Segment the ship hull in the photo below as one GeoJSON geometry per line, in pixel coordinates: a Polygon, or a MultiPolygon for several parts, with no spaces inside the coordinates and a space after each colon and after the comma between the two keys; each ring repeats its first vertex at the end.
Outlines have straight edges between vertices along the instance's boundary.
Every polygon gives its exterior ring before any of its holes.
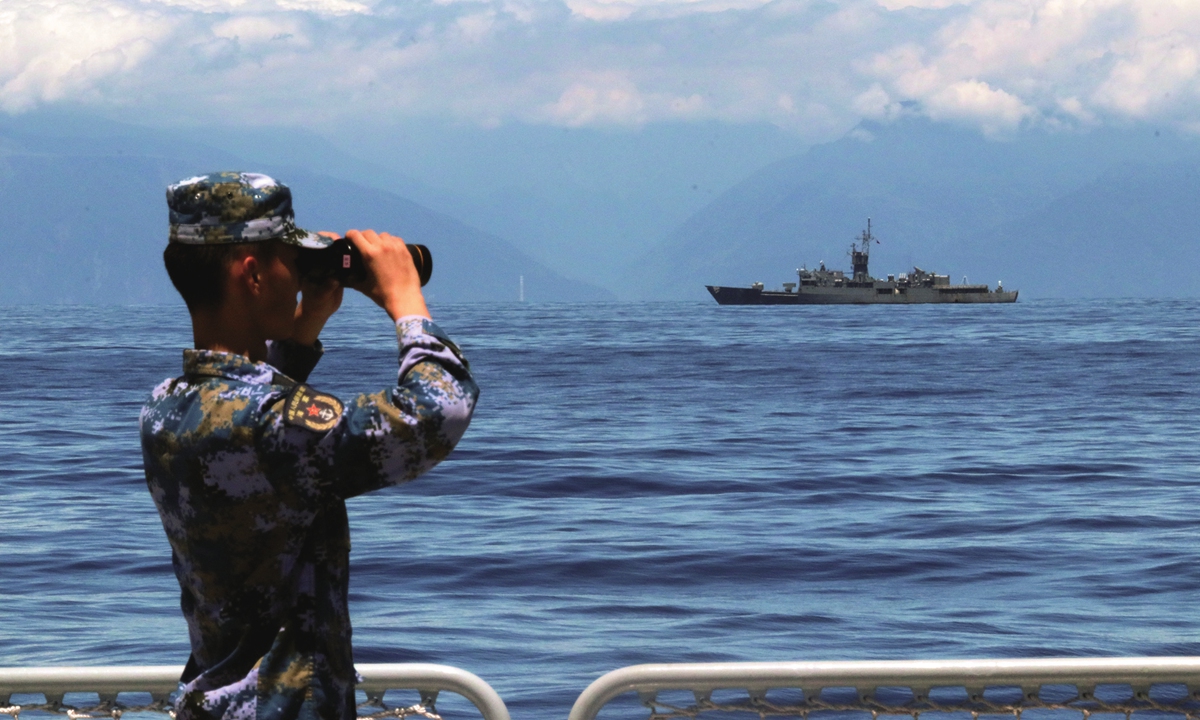
{"type": "Polygon", "coordinates": [[[1017,300],[1018,291],[989,291],[987,286],[950,286],[912,287],[900,289],[867,287],[807,287],[797,292],[771,291],[755,288],[716,286],[705,286],[720,305],[768,305],[899,304],[961,303],[1011,303],[1017,300]]]}

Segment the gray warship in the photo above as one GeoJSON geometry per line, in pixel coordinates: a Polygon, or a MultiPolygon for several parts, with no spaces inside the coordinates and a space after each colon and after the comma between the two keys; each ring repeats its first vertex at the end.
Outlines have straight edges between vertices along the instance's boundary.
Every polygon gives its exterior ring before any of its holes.
{"type": "Polygon", "coordinates": [[[827,270],[823,262],[817,270],[810,270],[804,267],[797,270],[798,283],[782,283],[782,290],[766,290],[761,282],[752,284],[750,288],[706,285],[716,302],[723,305],[879,304],[962,303],[1011,303],[1017,300],[1018,291],[1005,291],[1000,283],[993,292],[988,285],[950,284],[949,276],[928,272],[916,266],[912,272],[888,276],[886,280],[872,277],[868,270],[870,244],[879,241],[871,234],[871,222],[868,217],[866,230],[850,246],[852,270],[848,277],[842,270],[827,270]]]}

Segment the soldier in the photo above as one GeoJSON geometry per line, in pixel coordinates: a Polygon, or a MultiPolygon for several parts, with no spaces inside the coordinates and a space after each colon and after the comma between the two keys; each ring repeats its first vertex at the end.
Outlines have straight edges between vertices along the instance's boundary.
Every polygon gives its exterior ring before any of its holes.
{"type": "Polygon", "coordinates": [[[171,280],[187,304],[192,319],[195,349],[183,351],[183,375],[160,383],[143,409],[140,423],[146,479],[169,540],[191,647],[176,706],[178,720],[345,720],[356,716],[350,622],[347,606],[349,531],[344,499],[415,478],[445,458],[465,432],[479,391],[459,350],[431,320],[410,254],[400,238],[370,231],[346,233],[363,255],[368,277],[356,288],[380,305],[394,322],[400,346],[397,385],[343,402],[304,383],[323,352],[317,336],[342,299],[342,289],[332,280],[317,288],[300,282],[295,264],[300,249],[325,247],[335,235],[310,233],[294,226],[290,189],[263,174],[217,173],[188,179],[167,188],[171,235],[163,258],[171,280]]]}

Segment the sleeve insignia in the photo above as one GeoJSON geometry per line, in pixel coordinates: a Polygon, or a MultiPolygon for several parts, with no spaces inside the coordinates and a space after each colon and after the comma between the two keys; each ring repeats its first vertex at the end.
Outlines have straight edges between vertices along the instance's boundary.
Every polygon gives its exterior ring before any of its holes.
{"type": "Polygon", "coordinates": [[[316,431],[327,431],[333,428],[341,417],[343,410],[343,404],[334,396],[317,392],[307,385],[298,383],[289,394],[283,409],[283,418],[286,423],[316,431]]]}

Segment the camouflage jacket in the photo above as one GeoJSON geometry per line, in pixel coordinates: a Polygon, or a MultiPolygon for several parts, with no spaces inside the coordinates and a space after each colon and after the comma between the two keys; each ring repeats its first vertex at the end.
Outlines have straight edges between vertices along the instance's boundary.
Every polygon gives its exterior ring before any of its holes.
{"type": "Polygon", "coordinates": [[[266,364],[228,353],[192,350],[184,352],[184,376],[160,383],[141,412],[141,435],[146,479],[170,543],[192,650],[177,706],[179,720],[222,718],[230,720],[340,720],[356,717],[351,629],[347,606],[349,535],[344,499],[415,478],[445,458],[465,432],[479,392],[458,349],[432,321],[409,316],[397,322],[400,351],[399,385],[343,403],[303,384],[322,351],[289,343],[271,344],[266,364]]]}

